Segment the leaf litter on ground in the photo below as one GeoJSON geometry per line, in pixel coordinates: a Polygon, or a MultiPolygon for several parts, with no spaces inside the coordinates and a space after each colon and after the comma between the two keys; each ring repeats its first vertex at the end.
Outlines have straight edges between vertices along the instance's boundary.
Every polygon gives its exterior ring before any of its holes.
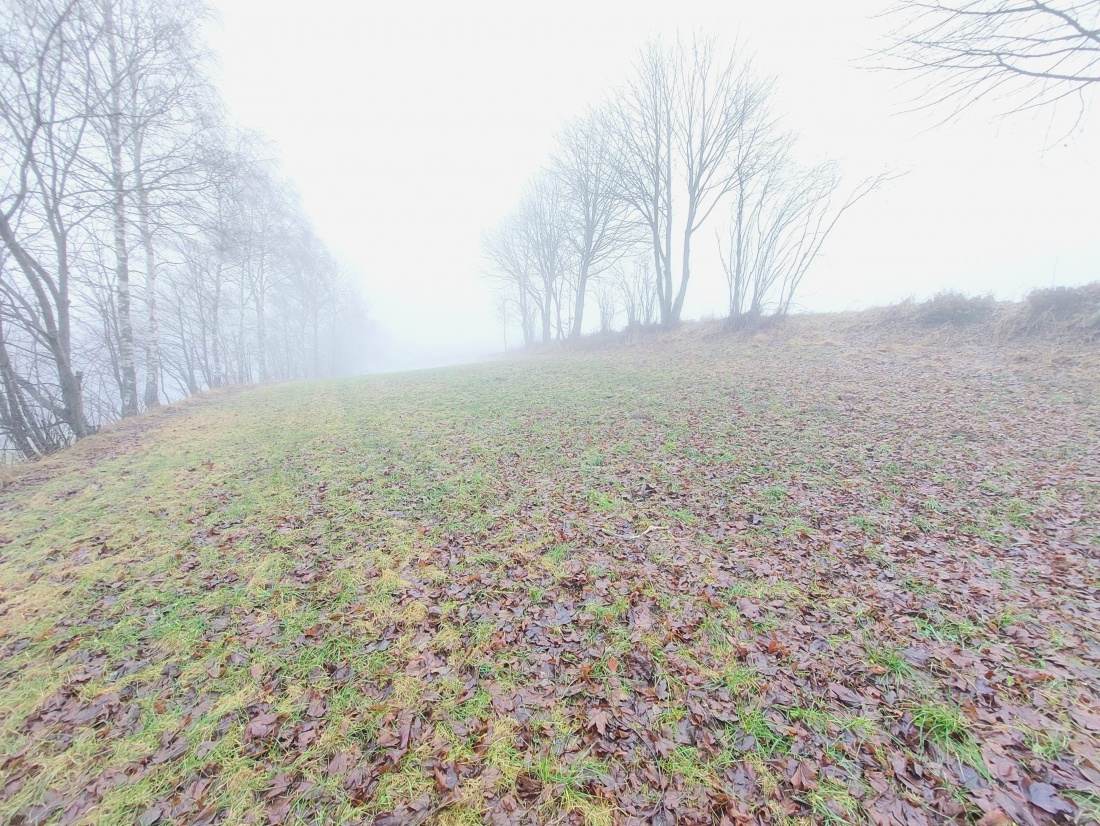
{"type": "Polygon", "coordinates": [[[0,497],[0,820],[13,823],[669,823],[1043,824],[1095,821],[1100,810],[1100,684],[1098,365],[1095,348],[994,342],[960,334],[905,335],[808,318],[748,339],[689,332],[663,340],[410,374],[217,392],[117,426],[59,455],[9,473],[0,497]]]}

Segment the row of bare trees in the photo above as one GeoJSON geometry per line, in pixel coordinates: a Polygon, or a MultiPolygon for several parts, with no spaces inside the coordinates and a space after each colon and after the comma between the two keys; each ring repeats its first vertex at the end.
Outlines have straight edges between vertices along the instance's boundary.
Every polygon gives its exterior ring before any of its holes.
{"type": "Polygon", "coordinates": [[[482,240],[488,275],[496,285],[501,315],[519,324],[526,345],[580,336],[584,327],[586,301],[594,296],[601,329],[610,328],[621,311],[629,325],[679,324],[692,275],[692,255],[698,234],[710,221],[718,224],[732,316],[788,313],[799,285],[840,216],[882,180],[875,177],[840,195],[842,181],[833,162],[806,168],[795,161],[794,140],[774,112],[773,80],[761,77],[738,50],[724,50],[716,38],[698,35],[671,43],[652,42],[642,50],[629,80],[560,133],[552,160],[526,185],[517,208],[482,240]]]}
{"type": "Polygon", "coordinates": [[[292,186],[282,176],[261,139],[230,126],[204,71],[209,57],[199,35],[207,10],[195,0],[9,0],[0,7],[0,447],[30,457],[44,454],[94,431],[100,424],[185,395],[231,383],[320,375],[349,369],[365,324],[356,289],[315,233],[292,186]]]}

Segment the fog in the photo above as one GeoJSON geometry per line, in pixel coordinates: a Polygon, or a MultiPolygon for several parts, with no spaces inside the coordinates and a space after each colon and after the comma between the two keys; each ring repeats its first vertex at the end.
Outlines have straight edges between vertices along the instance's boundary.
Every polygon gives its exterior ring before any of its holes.
{"type": "Polygon", "coordinates": [[[338,0],[0,0],[0,770],[0,824],[346,824],[447,826],[790,824],[1100,824],[1100,450],[1100,130],[1081,97],[1100,87],[1100,0],[994,0],[421,2],[338,0]]]}
{"type": "MultiPolygon", "coordinates": [[[[855,309],[939,295],[959,306],[959,294],[1015,300],[1038,287],[1080,285],[1099,275],[1097,122],[1090,111],[1100,0],[1066,10],[992,0],[984,15],[932,6],[947,17],[928,29],[926,3],[908,0],[884,18],[887,0],[855,0],[843,6],[715,4],[405,5],[184,0],[11,0],[0,8],[0,455],[44,456],[121,419],[216,388],[470,362],[601,333],[721,316],[735,327],[795,313],[855,309]],[[970,92],[944,104],[942,84],[970,92]],[[889,70],[910,59],[930,74],[889,70]]],[[[1065,290],[1030,297],[1032,311],[1049,300],[1080,306],[1065,290]]]]}
{"type": "MultiPolygon", "coordinates": [[[[558,128],[625,78],[647,39],[704,30],[752,51],[758,71],[776,76],[779,107],[807,158],[836,158],[850,183],[885,169],[906,173],[861,202],[839,223],[798,293],[798,309],[826,312],[882,304],[950,289],[1016,299],[1033,287],[1084,283],[1100,274],[1095,193],[1100,190],[1099,124],[1080,115],[1078,103],[1001,118],[1005,103],[990,100],[954,116],[948,107],[914,110],[912,102],[922,89],[897,73],[867,69],[866,55],[882,45],[892,22],[877,16],[888,5],[879,0],[830,3],[656,2],[413,4],[217,0],[210,38],[220,57],[219,85],[233,116],[274,140],[280,160],[303,193],[305,208],[338,258],[360,275],[385,346],[372,363],[386,369],[418,367],[487,357],[504,349],[504,335],[484,277],[479,238],[510,212],[526,180],[546,161],[558,128]]],[[[688,318],[725,314],[727,298],[712,229],[700,231],[684,314],[688,318]]]]}

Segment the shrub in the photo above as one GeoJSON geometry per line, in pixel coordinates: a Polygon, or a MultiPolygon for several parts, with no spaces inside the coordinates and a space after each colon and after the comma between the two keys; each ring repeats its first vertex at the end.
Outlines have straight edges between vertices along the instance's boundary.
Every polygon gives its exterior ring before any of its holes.
{"type": "Polygon", "coordinates": [[[996,305],[992,296],[968,296],[956,291],[942,291],[927,301],[914,305],[910,308],[911,320],[924,326],[942,326],[946,325],[961,326],[990,320],[996,311],[996,305]]]}
{"type": "Polygon", "coordinates": [[[1100,281],[1077,287],[1058,287],[1039,289],[1030,292],[1007,320],[1010,334],[1023,335],[1044,332],[1072,332],[1093,335],[1100,334],[1100,281]]]}

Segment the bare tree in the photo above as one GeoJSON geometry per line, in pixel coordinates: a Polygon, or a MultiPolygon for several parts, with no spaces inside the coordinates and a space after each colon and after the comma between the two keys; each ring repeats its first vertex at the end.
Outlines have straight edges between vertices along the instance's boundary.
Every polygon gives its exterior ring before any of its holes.
{"type": "Polygon", "coordinates": [[[726,195],[737,188],[741,180],[743,164],[753,163],[753,153],[741,151],[741,146],[756,134],[759,123],[767,120],[767,102],[772,90],[771,81],[762,82],[755,75],[750,64],[735,53],[725,56],[720,55],[716,39],[697,37],[692,39],[689,47],[680,46],[683,90],[679,98],[681,110],[681,133],[679,137],[683,157],[687,206],[683,232],[680,286],[672,307],[672,321],[679,321],[690,275],[690,254],[692,237],[726,195]]]}
{"type": "Polygon", "coordinates": [[[536,283],[532,249],[521,218],[518,214],[512,214],[499,227],[483,234],[481,242],[482,254],[487,263],[486,275],[495,285],[497,293],[503,305],[512,309],[512,314],[519,320],[525,348],[533,346],[536,340],[535,320],[541,309],[542,295],[536,283]]]}
{"type": "MultiPolygon", "coordinates": [[[[742,313],[748,296],[750,281],[755,281],[755,275],[750,270],[750,263],[754,256],[753,245],[763,232],[757,218],[774,196],[779,172],[790,165],[790,153],[795,140],[792,134],[781,131],[777,120],[766,106],[761,106],[742,126],[741,135],[736,147],[736,187],[732,195],[729,252],[722,256],[729,289],[730,315],[742,313]]],[[[721,237],[716,229],[719,239],[719,248],[721,254],[721,237]]]]}
{"type": "Polygon", "coordinates": [[[527,183],[519,209],[519,228],[526,238],[532,268],[541,289],[539,308],[541,316],[541,341],[548,344],[556,327],[560,339],[563,335],[566,321],[563,316],[568,305],[563,299],[566,287],[565,276],[571,270],[570,252],[567,236],[567,221],[565,200],[560,185],[548,174],[540,173],[527,183]]]}
{"type": "Polygon", "coordinates": [[[126,106],[127,135],[126,146],[130,154],[131,184],[139,239],[144,253],[145,343],[145,384],[143,398],[146,409],[160,404],[160,337],[157,297],[158,260],[156,234],[171,225],[181,202],[203,184],[197,173],[199,136],[209,124],[207,113],[216,98],[199,70],[208,58],[205,45],[193,35],[207,14],[204,7],[188,0],[149,0],[133,9],[123,38],[127,46],[122,82],[126,106]]]}
{"type": "Polygon", "coordinates": [[[104,45],[106,66],[91,75],[93,82],[100,81],[104,117],[90,120],[93,125],[102,126],[108,159],[106,187],[110,197],[116,288],[115,314],[117,321],[120,390],[123,417],[138,413],[137,385],[133,327],[131,315],[131,288],[128,241],[127,184],[123,161],[123,102],[124,68],[120,54],[120,36],[116,23],[116,0],[100,0],[102,19],[94,22],[102,27],[98,38],[104,45]]]}
{"type": "Polygon", "coordinates": [[[106,164],[89,157],[90,167],[101,170],[111,218],[117,298],[114,303],[123,415],[138,412],[137,363],[140,336],[144,338],[145,374],[144,405],[159,404],[159,335],[157,309],[157,258],[154,239],[166,209],[194,184],[195,144],[204,125],[201,110],[214,98],[200,71],[207,57],[204,45],[193,36],[205,15],[205,8],[191,0],[86,0],[88,25],[98,31],[101,48],[90,50],[94,68],[89,78],[100,103],[91,124],[101,136],[106,164]],[[134,230],[143,251],[145,326],[140,332],[135,322],[133,284],[136,269],[130,259],[134,230]]]}
{"type": "Polygon", "coordinates": [[[500,320],[504,350],[507,352],[508,348],[508,330],[512,315],[512,306],[506,293],[498,293],[496,297],[495,306],[496,317],[500,320]]]}
{"type": "Polygon", "coordinates": [[[1085,105],[1084,95],[1100,78],[1100,0],[957,0],[953,2],[901,0],[887,14],[902,20],[891,36],[892,44],[886,54],[897,61],[888,65],[928,76],[933,81],[927,96],[937,103],[953,99],[959,107],[991,95],[1016,98],[1023,108],[1045,106],[1075,95],[1085,105]]]}
{"type": "Polygon", "coordinates": [[[842,183],[833,163],[826,163],[810,169],[795,177],[794,188],[800,195],[789,212],[797,217],[787,225],[791,228],[784,234],[788,253],[777,261],[780,275],[780,288],[776,313],[782,315],[790,311],[795,293],[800,286],[810,266],[818,257],[825,242],[845,213],[870,193],[878,189],[894,176],[890,173],[881,173],[863,180],[849,191],[842,201],[837,202],[836,193],[842,183]]]}
{"type": "Polygon", "coordinates": [[[196,33],[205,12],[200,0],[12,0],[0,7],[0,449],[33,457],[90,433],[99,423],[137,412],[142,403],[137,378],[144,365],[144,407],[230,382],[334,373],[358,364],[369,326],[354,280],[341,270],[306,218],[298,198],[264,154],[262,142],[223,123],[219,99],[204,77],[206,50],[196,33]],[[144,314],[134,302],[144,281],[144,314]],[[169,313],[158,312],[159,297],[168,299],[169,313]]]}
{"type": "Polygon", "coordinates": [[[597,280],[594,291],[599,317],[599,333],[604,334],[610,333],[613,329],[619,309],[619,295],[614,282],[605,277],[597,280]]]}
{"type": "Polygon", "coordinates": [[[246,250],[243,260],[244,275],[254,316],[258,379],[268,381],[270,371],[267,362],[267,299],[272,290],[279,286],[282,275],[279,264],[287,249],[286,243],[295,212],[300,209],[295,192],[284,182],[278,181],[264,163],[252,162],[244,172],[245,200],[243,214],[243,240],[246,250]]]}
{"type": "Polygon", "coordinates": [[[568,242],[576,262],[576,271],[573,283],[574,305],[570,338],[581,336],[589,280],[603,271],[624,253],[637,233],[628,219],[628,206],[619,194],[612,133],[611,112],[596,108],[568,125],[558,139],[558,149],[551,162],[551,169],[562,193],[568,242]]]}
{"type": "Polygon", "coordinates": [[[659,43],[653,42],[645,47],[636,65],[633,78],[614,97],[617,176],[621,197],[631,206],[646,229],[652,251],[654,280],[663,323],[672,323],[672,302],[673,288],[672,259],[674,164],[677,137],[674,132],[677,87],[676,68],[671,53],[659,43]]]}
{"type": "Polygon", "coordinates": [[[91,430],[85,416],[81,373],[74,364],[72,310],[73,234],[87,215],[84,193],[77,175],[87,135],[87,114],[91,105],[84,79],[88,70],[79,35],[80,22],[76,0],[59,0],[50,6],[34,0],[15,0],[0,12],[0,165],[4,175],[0,197],[0,241],[8,254],[3,281],[4,346],[3,367],[8,406],[4,431],[28,455],[46,452],[65,443],[52,422],[60,422],[77,438],[91,430]],[[23,357],[17,364],[10,351],[16,345],[23,357]],[[18,346],[15,337],[17,328],[23,336],[18,346]],[[18,272],[22,284],[10,277],[18,272]]]}
{"type": "Polygon", "coordinates": [[[722,266],[726,276],[731,317],[760,313],[767,290],[775,280],[768,263],[769,252],[779,247],[777,225],[782,222],[775,215],[783,211],[782,158],[776,158],[774,162],[761,168],[746,178],[738,192],[731,209],[727,248],[723,251],[721,232],[716,230],[722,266]]]}
{"type": "Polygon", "coordinates": [[[653,42],[644,50],[633,79],[616,97],[619,175],[622,195],[650,231],[662,324],[669,325],[679,323],[691,275],[692,239],[718,206],[739,185],[742,157],[739,146],[766,115],[772,82],[759,79],[737,51],[723,52],[715,38],[696,35],[688,41],[678,40],[672,47],[653,42]],[[674,277],[673,230],[677,195],[683,198],[683,216],[678,225],[679,273],[674,277]]]}
{"type": "Polygon", "coordinates": [[[612,273],[613,282],[626,315],[628,328],[648,326],[656,321],[657,307],[658,303],[651,259],[644,254],[625,259],[617,264],[612,273]]]}
{"type": "Polygon", "coordinates": [[[482,252],[487,264],[486,275],[497,285],[497,294],[514,307],[523,332],[525,345],[530,346],[537,341],[548,343],[556,336],[562,340],[572,328],[573,316],[572,290],[577,289],[568,276],[576,267],[575,248],[570,242],[570,218],[563,186],[557,177],[544,171],[534,176],[525,186],[519,205],[495,230],[485,233],[482,238],[482,252]]]}
{"type": "Polygon", "coordinates": [[[762,315],[770,306],[776,314],[786,314],[790,309],[796,292],[813,262],[817,259],[826,240],[845,212],[886,180],[886,174],[863,180],[839,204],[835,197],[841,181],[836,165],[830,161],[808,169],[798,168],[788,153],[790,143],[772,144],[779,149],[764,155],[763,165],[746,180],[732,206],[726,248],[722,255],[722,264],[728,282],[730,317],[762,315]]]}

